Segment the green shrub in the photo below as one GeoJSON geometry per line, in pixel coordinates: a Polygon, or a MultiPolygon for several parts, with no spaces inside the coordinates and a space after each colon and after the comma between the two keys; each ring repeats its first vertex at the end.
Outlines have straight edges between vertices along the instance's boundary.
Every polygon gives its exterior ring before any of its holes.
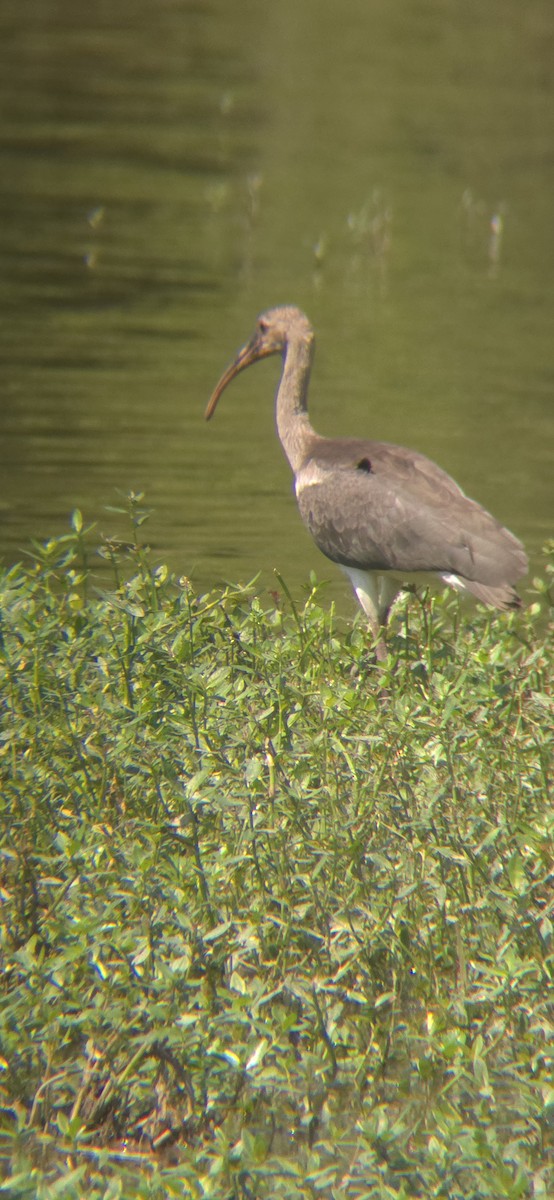
{"type": "Polygon", "coordinates": [[[0,1147],[9,1197],[178,1197],[259,1200],[548,1197],[554,1189],[553,957],[551,651],[540,604],[510,618],[461,608],[456,598],[402,600],[389,637],[390,664],[377,669],[361,618],[348,625],[325,607],[313,580],[300,607],[285,592],[267,609],[252,586],[200,595],[150,562],[137,537],[143,515],[135,499],[131,547],[101,546],[115,574],[111,590],[95,591],[91,536],[75,513],[71,534],[35,548],[28,564],[6,571],[1,583],[2,771],[0,864],[2,981],[0,1147]]]}

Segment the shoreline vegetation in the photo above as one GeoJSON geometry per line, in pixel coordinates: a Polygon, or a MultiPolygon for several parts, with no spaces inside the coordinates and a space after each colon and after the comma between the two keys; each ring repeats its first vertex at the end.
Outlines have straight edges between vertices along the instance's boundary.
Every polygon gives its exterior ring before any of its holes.
{"type": "Polygon", "coordinates": [[[0,1196],[45,1200],[189,1197],[193,1200],[429,1200],[533,1200],[554,1195],[554,975],[552,626],[547,625],[553,566],[534,582],[534,603],[510,616],[462,606],[455,595],[402,598],[389,629],[390,662],[377,668],[362,617],[339,619],[314,579],[296,603],[283,585],[268,607],[251,584],[201,594],[153,562],[142,540],[142,496],[130,497],[130,544],[105,539],[98,549],[113,571],[113,585],[97,590],[94,575],[95,536],[75,511],[69,534],[32,547],[27,561],[3,572],[0,584],[0,670],[2,677],[0,895],[0,1196]]]}

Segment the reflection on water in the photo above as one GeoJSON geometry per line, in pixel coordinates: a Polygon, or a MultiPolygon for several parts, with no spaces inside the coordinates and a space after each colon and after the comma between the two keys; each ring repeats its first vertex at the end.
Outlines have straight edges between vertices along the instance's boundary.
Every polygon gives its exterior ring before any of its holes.
{"type": "Polygon", "coordinates": [[[318,351],[311,393],[313,422],[324,434],[359,433],[412,445],[437,460],[536,551],[553,528],[551,496],[553,261],[553,13],[547,0],[529,7],[507,0],[501,11],[473,3],[454,11],[433,0],[424,8],[349,0],[344,11],[312,1],[259,7],[253,1],[137,3],[75,5],[66,0],[27,0],[3,5],[0,15],[1,95],[0,206],[2,403],[0,412],[2,552],[11,561],[29,537],[60,532],[75,504],[104,529],[115,528],[103,508],[129,487],[144,491],[156,513],[148,529],[157,553],[202,585],[261,574],[270,585],[274,566],[295,584],[313,567],[324,577],[333,572],[312,547],[296,515],[287,465],[274,437],[272,404],[278,364],[264,363],[235,382],[210,428],[203,424],[204,405],[224,365],[250,331],[257,310],[286,300],[304,306],[318,331],[318,351]]]}

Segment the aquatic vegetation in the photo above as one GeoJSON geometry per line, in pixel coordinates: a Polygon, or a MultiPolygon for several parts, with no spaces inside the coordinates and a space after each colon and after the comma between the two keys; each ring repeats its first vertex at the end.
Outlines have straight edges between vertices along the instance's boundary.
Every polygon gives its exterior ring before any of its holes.
{"type": "Polygon", "coordinates": [[[0,1153],[9,1197],[191,1197],[361,1200],[365,1197],[545,1197],[551,1194],[554,1103],[552,1048],[553,957],[552,658],[544,616],[548,582],[536,581],[542,603],[505,618],[462,609],[456,597],[403,601],[391,633],[391,663],[379,669],[371,659],[362,618],[347,624],[325,606],[324,590],[312,579],[300,605],[282,589],[270,607],[251,585],[197,595],[187,580],[173,580],[139,543],[143,514],[133,502],[131,545],[101,545],[114,570],[113,588],[95,589],[93,536],[75,513],[70,534],[34,548],[28,562],[5,572],[1,582],[2,767],[0,864],[2,977],[0,1153]]]}

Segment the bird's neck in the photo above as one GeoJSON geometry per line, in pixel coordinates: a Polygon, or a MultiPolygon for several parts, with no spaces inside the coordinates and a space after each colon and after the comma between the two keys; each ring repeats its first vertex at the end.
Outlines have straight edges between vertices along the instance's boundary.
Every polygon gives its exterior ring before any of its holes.
{"type": "Polygon", "coordinates": [[[278,435],[293,472],[296,473],[306,456],[308,444],[315,435],[309,420],[307,409],[307,395],[314,350],[314,339],[301,338],[289,341],[284,352],[282,373],[276,397],[276,419],[278,435]]]}

